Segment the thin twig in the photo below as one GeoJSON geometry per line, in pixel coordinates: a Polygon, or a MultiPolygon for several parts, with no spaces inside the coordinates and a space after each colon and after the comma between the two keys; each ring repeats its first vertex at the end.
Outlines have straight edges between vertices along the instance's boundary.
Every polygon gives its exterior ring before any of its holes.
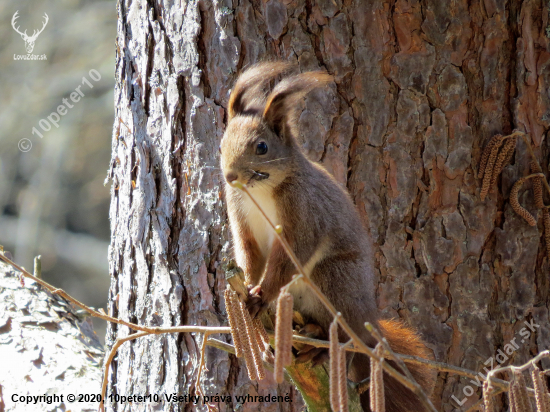
{"type": "Polygon", "coordinates": [[[210,334],[209,332],[205,332],[203,336],[203,341],[201,345],[200,355],[199,366],[197,374],[197,378],[196,383],[197,392],[200,395],[204,396],[204,393],[201,386],[200,381],[201,373],[204,366],[205,360],[205,352],[207,344],[208,339],[210,334]]]}
{"type": "MultiPolygon", "coordinates": [[[[181,326],[175,327],[149,327],[138,325],[115,318],[95,310],[78,301],[62,290],[54,287],[48,283],[32,275],[24,269],[0,253],[0,260],[9,264],[17,270],[24,276],[33,280],[54,294],[60,295],[76,306],[86,311],[91,315],[113,323],[120,324],[141,332],[117,340],[111,350],[106,363],[102,393],[105,393],[109,367],[118,349],[123,343],[143,336],[170,333],[202,333],[206,334],[201,352],[206,344],[234,354],[234,348],[229,344],[209,337],[210,334],[221,334],[230,333],[230,327],[181,326]]],[[[408,355],[395,354],[406,363],[419,364],[445,372],[453,373],[468,377],[475,378],[481,375],[473,371],[447,364],[424,359],[408,355]]],[[[303,270],[297,260],[289,246],[281,235],[282,229],[269,222],[282,242],[294,263],[298,263],[298,269],[302,272],[291,281],[296,282],[302,279],[308,284],[330,311],[336,312],[328,300],[307,277],[303,275],[303,270]]],[[[341,344],[348,351],[364,353],[380,361],[377,356],[373,354],[372,349],[365,345],[353,332],[342,318],[339,323],[352,339],[356,346],[341,344]]],[[[509,390],[509,382],[493,377],[495,374],[511,369],[511,366],[496,369],[490,372],[485,380],[490,380],[492,384],[498,387],[492,394],[492,396],[509,390]]],[[[413,391],[418,384],[411,382],[386,363],[381,363],[388,374],[413,391]]],[[[291,341],[305,343],[318,347],[328,347],[330,342],[294,335],[291,341]]],[[[537,362],[543,357],[550,357],[550,350],[541,353],[525,365],[515,369],[522,370],[537,362]]],[[[534,397],[534,390],[529,388],[529,395],[534,397]]],[[[475,410],[474,405],[467,410],[475,410]]],[[[542,179],[547,187],[546,179],[542,179]]],[[[433,410],[433,406],[427,405],[433,410]]],[[[99,406],[103,408],[103,403],[99,406]]]]}
{"type": "MultiPolygon", "coordinates": [[[[132,340],[144,336],[152,334],[177,333],[194,333],[225,334],[231,333],[231,329],[226,327],[187,326],[171,327],[162,328],[158,327],[150,328],[137,325],[104,315],[77,301],[69,296],[69,301],[73,302],[76,301],[75,305],[86,311],[91,315],[109,321],[127,326],[133,330],[145,329],[139,334],[134,334],[122,339],[132,340]]],[[[409,355],[397,354],[403,361],[407,363],[423,365],[430,368],[437,369],[438,371],[451,373],[475,379],[479,375],[474,371],[441,362],[429,360],[409,355]]],[[[0,259],[9,264],[22,273],[25,277],[29,277],[50,291],[60,290],[45,282],[36,278],[25,270],[0,253],[0,259]]],[[[298,335],[293,335],[292,341],[296,343],[302,343],[321,348],[329,348],[330,342],[298,335]]],[[[211,337],[207,340],[207,344],[230,353],[234,353],[234,346],[211,337]]],[[[492,378],[492,383],[505,391],[508,391],[508,382],[497,378],[492,378]]],[[[345,348],[349,352],[363,353],[368,354],[363,345],[360,347],[349,345],[345,348]]],[[[301,275],[294,277],[294,281],[298,281],[303,277],[301,275]]],[[[274,331],[268,331],[268,335],[272,338],[274,337],[274,331]]],[[[372,347],[367,349],[372,353],[372,347]]],[[[340,343],[340,347],[346,344],[340,343]]],[[[550,374],[550,371],[544,371],[550,374]]]]}
{"type": "Polygon", "coordinates": [[[104,374],[101,392],[101,401],[98,409],[102,412],[104,412],[104,403],[106,396],[106,391],[109,369],[110,364],[114,358],[119,347],[124,343],[150,334],[147,332],[139,332],[123,338],[117,338],[113,346],[110,351],[105,365],[104,374]]]}
{"type": "Polygon", "coordinates": [[[533,365],[539,361],[544,358],[550,358],[550,350],[546,350],[539,353],[535,357],[525,364],[521,366],[516,366],[510,365],[494,369],[490,371],[487,375],[487,379],[494,379],[493,376],[497,374],[502,372],[515,370],[518,371],[523,371],[527,369],[532,365],[533,365]]]}
{"type": "Polygon", "coordinates": [[[61,289],[55,287],[46,282],[41,279],[37,278],[2,254],[0,252],[0,259],[9,264],[19,271],[25,276],[33,280],[45,288],[53,294],[59,295],[75,305],[89,313],[92,317],[97,317],[106,321],[126,326],[132,330],[145,332],[155,335],[169,333],[203,333],[207,332],[214,333],[230,333],[230,327],[187,326],[167,327],[150,327],[139,325],[109,316],[93,309],[74,298],[61,289]]]}
{"type": "Polygon", "coordinates": [[[91,308],[69,295],[64,291],[62,289],[56,288],[43,280],[36,277],[9,259],[4,255],[0,253],[0,260],[1,260],[9,264],[23,274],[24,276],[33,280],[45,288],[53,294],[61,296],[78,307],[88,312],[92,316],[114,323],[121,324],[132,329],[152,333],[150,334],[166,333],[163,331],[158,331],[163,328],[153,328],[137,325],[102,313],[91,308]]]}
{"type": "Polygon", "coordinates": [[[234,346],[226,342],[213,338],[210,337],[207,341],[206,344],[213,347],[218,349],[235,355],[236,351],[234,346]]]}
{"type": "MultiPolygon", "coordinates": [[[[114,323],[122,324],[133,329],[144,328],[145,330],[117,340],[111,350],[105,366],[104,379],[102,386],[102,394],[105,394],[109,367],[118,349],[123,343],[143,336],[170,333],[189,333],[226,334],[231,332],[229,327],[180,326],[163,328],[157,327],[149,328],[116,319],[96,311],[76,300],[62,291],[35,277],[0,253],[0,259],[11,265],[25,276],[32,279],[53,293],[63,295],[68,300],[92,315],[109,321],[113,318],[114,323]]],[[[491,376],[484,379],[482,375],[470,370],[443,363],[408,355],[395,354],[406,363],[419,364],[442,371],[473,378],[480,377],[484,380],[490,379],[492,384],[499,387],[490,395],[494,396],[509,390],[510,384],[506,381],[494,377],[495,374],[512,368],[511,366],[491,371],[491,376]]],[[[329,347],[329,342],[296,335],[292,336],[292,342],[303,343],[318,347],[329,347]]],[[[212,346],[230,353],[234,353],[234,346],[209,337],[205,340],[207,345],[212,346]]],[[[545,351],[523,366],[515,369],[522,370],[537,362],[543,357],[550,357],[550,351],[545,351]]],[[[368,354],[363,345],[356,347],[346,344],[338,344],[343,347],[348,351],[357,352],[368,354]]],[[[466,412],[473,411],[484,401],[481,399],[469,408],[466,412]]],[[[534,390],[528,387],[528,392],[531,397],[535,396],[534,390]]],[[[303,275],[294,276],[293,282],[302,279],[303,275]]],[[[100,410],[104,410],[103,401],[100,405],[100,410]]],[[[550,375],[550,369],[542,372],[550,375]]],[[[273,336],[273,332],[268,332],[268,336],[273,336]]],[[[271,365],[265,364],[270,370],[271,365]]],[[[366,348],[372,352],[372,348],[366,348]]]]}

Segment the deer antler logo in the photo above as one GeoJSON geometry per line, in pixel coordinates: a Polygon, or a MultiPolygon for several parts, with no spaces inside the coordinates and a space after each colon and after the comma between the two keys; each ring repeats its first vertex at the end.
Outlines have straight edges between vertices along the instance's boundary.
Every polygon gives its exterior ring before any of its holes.
{"type": "Polygon", "coordinates": [[[43,31],[49,20],[48,14],[44,13],[44,22],[42,28],[39,30],[34,30],[33,35],[28,37],[27,31],[23,32],[19,31],[19,27],[16,27],[16,21],[18,17],[18,11],[16,11],[12,18],[12,21],[11,21],[13,29],[19,34],[20,34],[22,38],[25,42],[25,46],[28,53],[32,53],[36,40],[40,33],[43,31]]]}

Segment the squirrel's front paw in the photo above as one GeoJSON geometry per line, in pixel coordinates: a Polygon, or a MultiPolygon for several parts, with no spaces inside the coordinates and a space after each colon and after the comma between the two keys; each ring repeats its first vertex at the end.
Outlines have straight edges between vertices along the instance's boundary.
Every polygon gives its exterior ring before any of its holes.
{"type": "Polygon", "coordinates": [[[266,310],[268,305],[267,303],[263,301],[261,289],[259,285],[254,287],[249,290],[249,294],[248,298],[246,302],[246,306],[250,314],[253,319],[259,314],[266,310]]]}

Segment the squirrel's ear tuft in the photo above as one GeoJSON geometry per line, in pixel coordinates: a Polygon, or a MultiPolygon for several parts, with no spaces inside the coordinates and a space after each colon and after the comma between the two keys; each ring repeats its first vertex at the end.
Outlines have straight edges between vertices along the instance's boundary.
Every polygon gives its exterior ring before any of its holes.
{"type": "Polygon", "coordinates": [[[253,111],[260,114],[265,104],[270,83],[275,80],[278,76],[290,72],[295,66],[287,62],[262,62],[251,67],[241,74],[236,83],[231,93],[228,105],[228,110],[229,120],[233,118],[235,115],[253,111]]]}
{"type": "Polygon", "coordinates": [[[297,109],[299,108],[299,101],[308,93],[315,88],[325,86],[333,80],[332,76],[323,71],[317,72],[307,72],[283,79],[280,83],[278,83],[269,95],[264,109],[263,116],[269,127],[279,135],[285,126],[285,122],[288,122],[287,126],[293,127],[296,120],[297,109]]]}

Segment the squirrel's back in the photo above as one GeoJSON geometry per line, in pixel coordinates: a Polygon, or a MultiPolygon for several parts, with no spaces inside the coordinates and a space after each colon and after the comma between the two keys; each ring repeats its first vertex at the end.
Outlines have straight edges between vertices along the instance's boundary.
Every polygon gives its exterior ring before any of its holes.
{"type": "MultiPolygon", "coordinates": [[[[370,237],[363,225],[350,196],[323,167],[309,160],[304,156],[297,171],[275,188],[273,197],[281,220],[284,234],[304,266],[306,272],[364,340],[369,335],[363,326],[363,322],[376,322],[378,313],[375,303],[374,264],[370,237]]],[[[290,290],[294,293],[296,309],[311,318],[326,330],[333,318],[308,289],[298,285],[290,290]]]]}

